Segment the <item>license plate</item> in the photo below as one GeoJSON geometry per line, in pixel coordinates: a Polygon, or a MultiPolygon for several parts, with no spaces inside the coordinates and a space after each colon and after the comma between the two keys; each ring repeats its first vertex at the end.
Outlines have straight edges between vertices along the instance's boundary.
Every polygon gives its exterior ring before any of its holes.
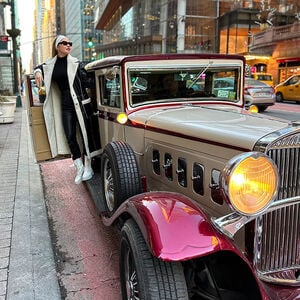
{"type": "Polygon", "coordinates": [[[256,93],[256,96],[259,97],[270,97],[270,94],[268,93],[256,93]]]}

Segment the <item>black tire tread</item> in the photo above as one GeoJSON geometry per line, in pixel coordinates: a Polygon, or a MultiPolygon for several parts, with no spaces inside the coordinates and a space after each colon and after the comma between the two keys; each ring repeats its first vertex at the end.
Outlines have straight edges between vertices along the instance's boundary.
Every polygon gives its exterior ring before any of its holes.
{"type": "MultiPolygon", "coordinates": [[[[188,299],[187,289],[184,275],[181,263],[177,262],[169,262],[163,261],[155,257],[150,253],[147,245],[136,223],[130,218],[124,225],[122,229],[121,240],[121,250],[122,248],[122,240],[126,239],[130,244],[135,260],[138,260],[136,268],[141,270],[138,275],[144,296],[140,299],[149,300],[172,300],[176,299],[180,300],[184,300],[188,299]],[[140,276],[142,272],[143,276],[140,276]]],[[[122,270],[122,256],[120,262],[120,270],[122,270]]]]}
{"type": "Polygon", "coordinates": [[[116,205],[112,213],[126,200],[130,197],[134,195],[138,194],[142,192],[140,172],[137,163],[135,155],[132,149],[126,142],[122,141],[115,141],[106,145],[101,159],[108,159],[110,163],[112,171],[114,184],[114,196],[116,205]]]}
{"type": "Polygon", "coordinates": [[[116,174],[117,180],[115,187],[118,192],[118,200],[122,202],[131,196],[141,192],[141,184],[139,171],[136,160],[135,155],[131,147],[126,143],[122,141],[114,142],[107,145],[107,149],[113,159],[112,159],[111,163],[113,168],[117,171],[116,174]]]}
{"type": "Polygon", "coordinates": [[[283,94],[281,92],[277,92],[279,93],[276,93],[276,102],[283,102],[284,98],[283,99],[283,94]]]}

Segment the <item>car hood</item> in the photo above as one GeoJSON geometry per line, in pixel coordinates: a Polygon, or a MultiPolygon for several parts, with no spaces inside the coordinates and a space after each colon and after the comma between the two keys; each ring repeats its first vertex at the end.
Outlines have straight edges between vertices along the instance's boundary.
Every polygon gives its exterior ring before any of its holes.
{"type": "Polygon", "coordinates": [[[129,114],[129,119],[136,124],[143,124],[146,129],[164,132],[168,132],[169,135],[175,135],[190,139],[199,139],[221,144],[227,144],[233,147],[238,148],[252,150],[257,141],[270,133],[288,126],[288,121],[267,117],[261,114],[251,114],[247,111],[240,109],[221,108],[202,106],[178,106],[174,107],[153,109],[146,109],[129,114]]]}

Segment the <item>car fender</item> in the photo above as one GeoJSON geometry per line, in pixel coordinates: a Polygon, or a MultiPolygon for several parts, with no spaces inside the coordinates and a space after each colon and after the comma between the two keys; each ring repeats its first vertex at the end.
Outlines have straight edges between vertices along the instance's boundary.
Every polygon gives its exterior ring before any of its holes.
{"type": "Polygon", "coordinates": [[[169,261],[174,261],[187,260],[192,258],[204,256],[217,251],[226,250],[238,252],[229,238],[219,232],[212,224],[210,220],[202,210],[189,198],[178,193],[166,192],[148,192],[131,197],[121,205],[111,218],[102,217],[105,225],[109,226],[124,214],[130,215],[137,223],[153,255],[161,259],[169,261]]]}

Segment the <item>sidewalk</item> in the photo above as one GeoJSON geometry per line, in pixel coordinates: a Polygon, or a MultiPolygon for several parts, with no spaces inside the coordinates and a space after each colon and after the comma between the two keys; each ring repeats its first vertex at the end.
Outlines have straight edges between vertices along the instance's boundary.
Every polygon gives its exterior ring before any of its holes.
{"type": "Polygon", "coordinates": [[[39,165],[35,161],[29,129],[26,108],[18,107],[15,114],[15,121],[11,124],[0,124],[0,300],[33,300],[37,299],[46,300],[52,300],[61,299],[54,259],[49,232],[39,165]]]}

